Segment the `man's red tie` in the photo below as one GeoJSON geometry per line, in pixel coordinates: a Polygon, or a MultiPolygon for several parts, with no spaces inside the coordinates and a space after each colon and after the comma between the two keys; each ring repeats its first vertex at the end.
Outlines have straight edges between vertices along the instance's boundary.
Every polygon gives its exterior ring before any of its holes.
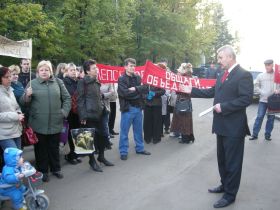
{"type": "Polygon", "coordinates": [[[221,82],[223,83],[226,79],[229,73],[228,70],[225,70],[225,71],[222,77],[221,82]]]}

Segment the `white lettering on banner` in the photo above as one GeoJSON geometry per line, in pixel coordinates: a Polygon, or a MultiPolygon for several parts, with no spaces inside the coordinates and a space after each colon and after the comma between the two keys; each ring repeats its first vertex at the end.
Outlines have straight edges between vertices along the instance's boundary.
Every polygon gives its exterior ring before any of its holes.
{"type": "Polygon", "coordinates": [[[148,75],[147,78],[147,84],[151,85],[152,83],[153,85],[153,76],[152,75],[148,75]]]}
{"type": "Polygon", "coordinates": [[[153,85],[158,86],[158,77],[154,77],[153,81],[153,85]]]}
{"type": "Polygon", "coordinates": [[[212,86],[201,86],[200,79],[196,78],[192,78],[184,77],[180,75],[177,75],[171,72],[166,72],[165,75],[166,80],[165,83],[166,83],[165,86],[166,89],[170,89],[170,81],[173,82],[171,89],[173,90],[177,90],[177,85],[173,83],[180,83],[184,85],[191,85],[198,88],[209,88],[212,86]]]}
{"type": "Polygon", "coordinates": [[[122,73],[117,70],[105,69],[103,68],[99,70],[99,79],[102,81],[109,81],[114,82],[118,81],[118,79],[121,74],[122,73]]]}
{"type": "Polygon", "coordinates": [[[166,88],[166,84],[162,79],[161,77],[160,80],[160,87],[162,88],[166,88]]]}
{"type": "Polygon", "coordinates": [[[118,81],[119,76],[122,75],[120,74],[122,73],[117,70],[113,70],[113,79],[114,81],[118,81]]]}
{"type": "Polygon", "coordinates": [[[106,71],[107,73],[107,69],[101,69],[99,72],[100,81],[101,80],[108,80],[108,78],[106,78],[107,74],[106,71]]]}
{"type": "Polygon", "coordinates": [[[172,84],[171,90],[173,90],[177,91],[177,86],[175,82],[172,84]]]}
{"type": "Polygon", "coordinates": [[[166,80],[166,89],[169,89],[170,87],[170,81],[168,80],[166,80]]]}
{"type": "Polygon", "coordinates": [[[166,71],[166,79],[169,80],[170,80],[170,72],[166,71]]]}

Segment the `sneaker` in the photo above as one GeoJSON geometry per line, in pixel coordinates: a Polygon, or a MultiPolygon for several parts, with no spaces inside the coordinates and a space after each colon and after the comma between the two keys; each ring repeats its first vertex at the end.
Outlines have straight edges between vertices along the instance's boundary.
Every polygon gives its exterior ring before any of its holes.
{"type": "Polygon", "coordinates": [[[253,136],[248,139],[250,140],[257,140],[258,137],[254,136],[253,136]]]}
{"type": "Polygon", "coordinates": [[[172,132],[168,135],[171,137],[175,137],[176,136],[174,132],[172,132]]]}
{"type": "Polygon", "coordinates": [[[177,138],[182,139],[182,135],[181,135],[177,138]]]}
{"type": "Polygon", "coordinates": [[[272,140],[272,138],[267,136],[266,135],[265,140],[270,141],[272,140]]]}
{"type": "Polygon", "coordinates": [[[120,158],[122,160],[127,160],[127,155],[121,155],[120,158]]]}

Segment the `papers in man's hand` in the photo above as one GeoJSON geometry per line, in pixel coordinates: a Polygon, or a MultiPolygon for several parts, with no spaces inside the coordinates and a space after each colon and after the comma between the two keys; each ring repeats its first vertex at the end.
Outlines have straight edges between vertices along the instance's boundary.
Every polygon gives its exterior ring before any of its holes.
{"type": "Polygon", "coordinates": [[[203,110],[200,114],[199,112],[199,117],[203,116],[208,113],[213,111],[214,107],[215,106],[213,106],[209,108],[204,111],[203,110]]]}

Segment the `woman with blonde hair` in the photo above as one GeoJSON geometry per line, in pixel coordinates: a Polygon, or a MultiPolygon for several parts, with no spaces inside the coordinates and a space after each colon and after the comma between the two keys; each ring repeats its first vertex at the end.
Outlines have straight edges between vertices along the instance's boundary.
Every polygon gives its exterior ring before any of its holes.
{"type": "Polygon", "coordinates": [[[11,86],[13,89],[14,94],[16,98],[17,102],[19,102],[20,97],[24,94],[24,88],[21,82],[18,81],[20,71],[20,67],[16,65],[13,65],[9,66],[9,69],[12,77],[11,80],[12,78],[11,86]]]}
{"type": "MultiPolygon", "coordinates": [[[[174,110],[173,117],[171,125],[171,132],[178,133],[180,133],[182,138],[179,142],[180,143],[185,143],[187,144],[191,142],[194,142],[193,127],[193,123],[192,112],[178,113],[175,108],[174,110]]],[[[182,63],[178,70],[177,70],[179,75],[187,77],[192,77],[192,64],[188,63],[182,63]]],[[[183,99],[184,100],[189,100],[191,104],[191,99],[190,94],[179,92],[177,92],[177,97],[175,107],[178,102],[183,99]]]]}
{"type": "Polygon", "coordinates": [[[57,78],[62,79],[65,77],[66,67],[67,69],[67,64],[65,63],[59,63],[57,66],[56,70],[55,75],[57,78]]]}
{"type": "Polygon", "coordinates": [[[63,125],[63,119],[67,117],[71,107],[71,98],[63,83],[60,79],[53,77],[52,65],[50,61],[46,61],[42,60],[37,67],[37,78],[30,81],[22,98],[23,102],[27,103],[29,107],[29,116],[28,123],[36,133],[39,141],[34,147],[37,170],[43,173],[43,181],[48,183],[49,179],[48,171],[51,171],[53,175],[60,179],[64,177],[61,171],[59,152],[59,145],[60,135],[63,125]]]}
{"type": "MultiPolygon", "coordinates": [[[[73,106],[67,118],[69,125],[68,139],[68,143],[70,148],[70,152],[66,155],[65,156],[65,160],[69,163],[73,165],[75,165],[82,162],[82,161],[74,151],[75,149],[74,143],[70,132],[72,130],[70,129],[75,129],[80,127],[79,118],[77,111],[73,106]]],[[[65,76],[63,79],[64,84],[70,95],[73,101],[76,94],[77,96],[78,73],[76,66],[74,63],[68,63],[65,72],[65,76]]]]}

